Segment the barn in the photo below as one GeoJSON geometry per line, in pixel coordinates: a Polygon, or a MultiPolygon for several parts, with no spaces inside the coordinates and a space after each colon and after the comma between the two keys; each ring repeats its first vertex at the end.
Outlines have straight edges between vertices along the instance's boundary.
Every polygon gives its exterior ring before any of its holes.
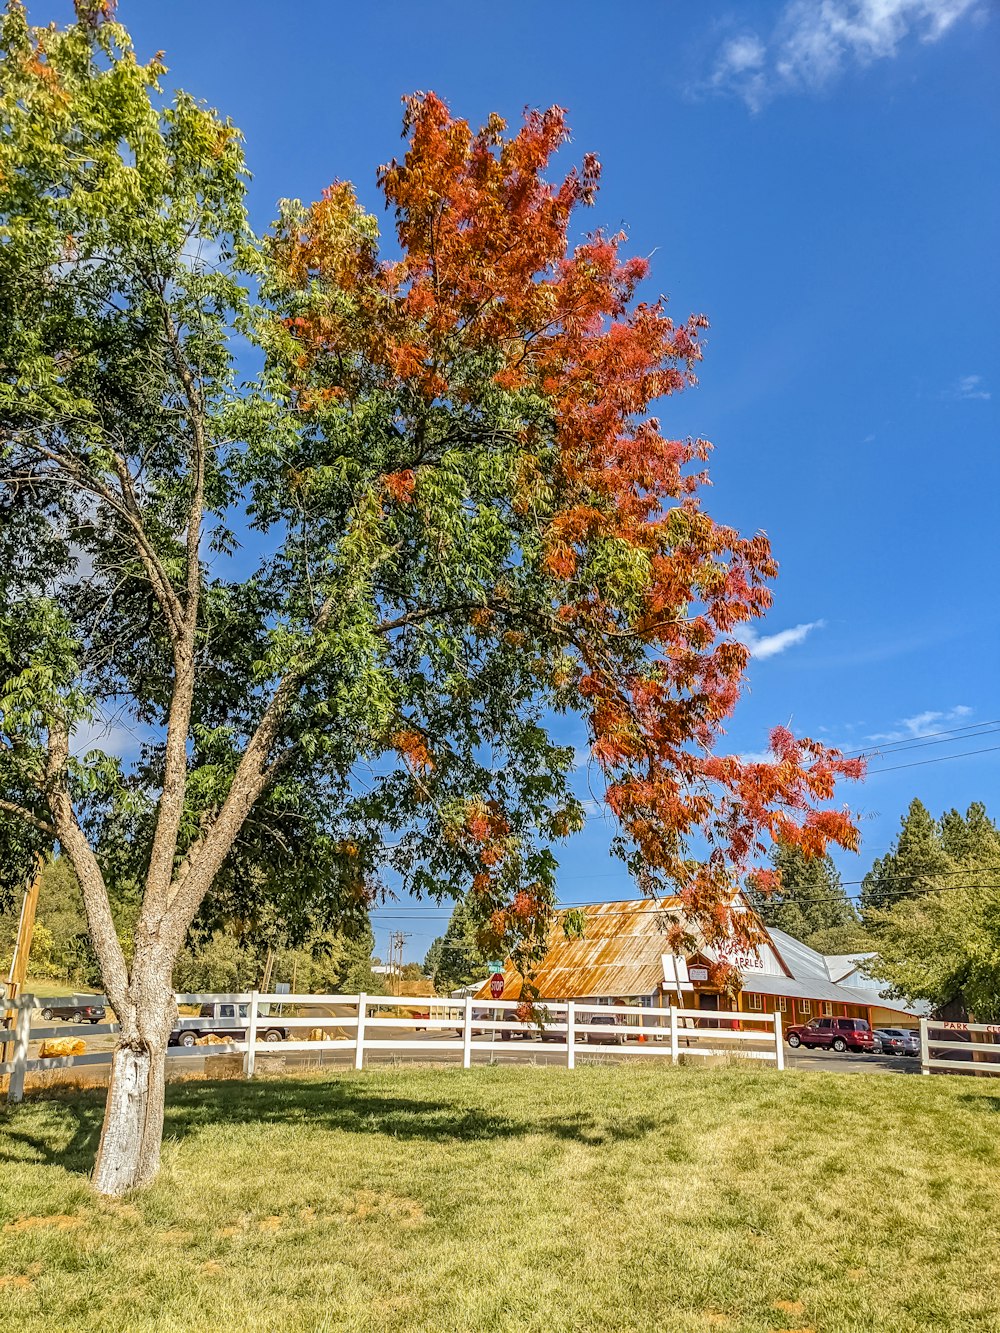
{"type": "MultiPolygon", "coordinates": [[[[668,928],[683,914],[679,898],[628,900],[591,904],[583,909],[583,935],[568,937],[563,928],[563,914],[558,914],[550,935],[548,951],[531,979],[542,1001],[571,999],[661,1008],[671,1005],[713,1013],[781,1013],[784,1026],[823,1016],[866,1018],[873,1027],[916,1025],[920,1013],[880,993],[878,985],[860,971],[865,955],[826,957],[782,931],[768,928],[756,918],[763,938],[756,948],[733,956],[742,974],[743,988],[737,995],[728,994],[712,981],[712,966],[719,956],[707,945],[685,956],[673,956],[666,941],[668,928]]],[[[504,997],[517,997],[523,980],[508,959],[503,969],[504,997]]],[[[489,981],[478,991],[477,998],[490,999],[489,981]]],[[[753,912],[751,907],[741,900],[739,910],[753,912]]]]}

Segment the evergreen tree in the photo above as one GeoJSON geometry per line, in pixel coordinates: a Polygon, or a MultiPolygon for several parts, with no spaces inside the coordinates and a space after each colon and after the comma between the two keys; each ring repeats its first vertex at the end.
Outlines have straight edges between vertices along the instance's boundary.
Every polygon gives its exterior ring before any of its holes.
{"type": "Polygon", "coordinates": [[[483,978],[488,968],[488,964],[479,947],[473,922],[464,900],[459,900],[455,906],[446,932],[442,940],[435,970],[432,975],[438,994],[444,994],[483,978]]]}
{"type": "Polygon", "coordinates": [[[952,1005],[979,1021],[993,1022],[1000,1019],[1000,869],[1000,834],[981,803],[972,804],[963,818],[956,809],[948,812],[941,820],[942,845],[953,873],[935,883],[923,881],[923,892],[898,896],[887,909],[871,911],[869,915],[878,938],[878,956],[870,968],[872,974],[888,982],[892,993],[912,1001],[929,1001],[937,1010],[952,1005]]]}
{"type": "Polygon", "coordinates": [[[772,865],[781,875],[781,887],[767,896],[749,889],[748,896],[766,925],[779,929],[824,953],[847,952],[865,947],[864,935],[854,907],[843,888],[838,871],[829,856],[807,859],[797,847],[779,844],[772,851],[772,865]]]}
{"type": "Polygon", "coordinates": [[[954,869],[954,864],[944,845],[941,827],[920,800],[915,797],[901,823],[901,829],[894,845],[886,855],[876,860],[862,882],[861,905],[863,919],[867,922],[872,913],[886,910],[900,899],[924,893],[928,887],[954,869]]]}

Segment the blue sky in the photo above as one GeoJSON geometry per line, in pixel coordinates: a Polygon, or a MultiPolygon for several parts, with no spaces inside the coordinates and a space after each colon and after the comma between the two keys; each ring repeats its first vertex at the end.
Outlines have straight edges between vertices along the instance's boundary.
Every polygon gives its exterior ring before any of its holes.
{"type": "MultiPolygon", "coordinates": [[[[334,178],[352,179],[369,208],[379,208],[374,167],[400,151],[400,96],[432,88],[476,124],[495,110],[515,121],[524,105],[568,107],[576,153],[598,152],[604,177],[592,224],[627,228],[634,251],[652,256],[654,288],[668,294],[676,317],[703,310],[712,321],[698,389],[668,402],[661,418],[671,435],[704,435],[715,443],[709,509],[745,531],[767,530],[781,565],[772,613],[759,627],[748,691],[729,733],[736,752],[760,752],[774,722],[855,750],[967,727],[935,745],[886,753],[848,797],[862,817],[863,854],[838,857],[845,880],[856,881],[890,841],[909,799],[918,794],[933,811],[983,798],[999,816],[1000,734],[983,732],[1000,714],[1000,614],[994,570],[1000,503],[997,237],[1000,231],[996,146],[1000,141],[1000,13],[986,0],[640,0],[615,8],[585,0],[487,4],[433,0],[346,5],[304,0],[181,0],[150,6],[123,0],[120,10],[144,58],[162,47],[174,81],[229,114],[246,135],[254,222],[264,228],[282,194],[312,199],[334,178]]],[[[597,815],[562,855],[561,895],[567,902],[634,895],[632,884],[606,853],[611,829],[597,815]]],[[[380,949],[391,926],[412,932],[408,956],[419,957],[447,919],[447,908],[400,903],[375,914],[380,949]]],[[[36,22],[62,12],[34,2],[36,22]]]]}

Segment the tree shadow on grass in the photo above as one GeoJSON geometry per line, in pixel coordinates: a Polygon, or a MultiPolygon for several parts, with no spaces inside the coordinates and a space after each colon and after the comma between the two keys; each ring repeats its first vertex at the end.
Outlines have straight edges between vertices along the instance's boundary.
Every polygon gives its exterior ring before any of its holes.
{"type": "Polygon", "coordinates": [[[957,1099],[965,1105],[975,1110],[984,1111],[992,1113],[1000,1113],[1000,1096],[987,1094],[979,1096],[970,1094],[960,1094],[957,1099]]]}
{"type": "Polygon", "coordinates": [[[59,1165],[71,1172],[89,1174],[93,1166],[102,1127],[105,1098],[105,1089],[47,1092],[27,1099],[23,1107],[0,1111],[0,1164],[46,1164],[59,1165]]]}
{"type": "MultiPolygon", "coordinates": [[[[305,1080],[285,1078],[262,1082],[198,1081],[168,1085],[164,1136],[177,1142],[215,1125],[246,1125],[297,1126],[438,1143],[511,1139],[531,1134],[593,1147],[637,1140],[662,1129],[670,1117],[595,1115],[586,1111],[532,1114],[529,1105],[521,1115],[474,1106],[457,1106],[451,1100],[392,1094],[380,1095],[360,1079],[305,1080]]],[[[48,1163],[84,1175],[91,1171],[100,1135],[104,1106],[104,1090],[61,1092],[29,1100],[21,1111],[0,1114],[0,1163],[48,1163]],[[44,1125],[39,1125],[31,1110],[44,1107],[44,1125]]]]}

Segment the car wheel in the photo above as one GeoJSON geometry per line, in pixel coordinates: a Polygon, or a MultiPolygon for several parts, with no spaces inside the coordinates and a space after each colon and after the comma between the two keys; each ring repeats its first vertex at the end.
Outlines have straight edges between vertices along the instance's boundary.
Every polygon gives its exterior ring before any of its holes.
{"type": "Polygon", "coordinates": [[[792,1033],[787,1036],[788,1045],[793,1048],[797,1048],[802,1044],[801,1039],[796,1033],[792,1033]]]}
{"type": "Polygon", "coordinates": [[[51,1021],[53,1017],[53,1011],[49,1008],[44,1008],[41,1012],[41,1016],[43,1020],[47,1021],[51,1021]]]}
{"type": "Polygon", "coordinates": [[[84,1013],[78,1010],[73,1014],[73,1022],[80,1025],[86,1021],[86,1017],[84,1013]]]}
{"type": "Polygon", "coordinates": [[[841,1037],[836,1037],[833,1042],[833,1049],[839,1053],[844,1053],[847,1049],[846,1041],[841,1037]]]}
{"type": "Polygon", "coordinates": [[[177,1045],[186,1048],[194,1048],[197,1038],[196,1033],[188,1031],[189,1032],[182,1032],[178,1039],[177,1045]]]}
{"type": "Polygon", "coordinates": [[[264,1041],[270,1043],[279,1042],[283,1039],[283,1035],[280,1031],[274,1030],[268,1030],[264,1035],[264,1041]]]}

